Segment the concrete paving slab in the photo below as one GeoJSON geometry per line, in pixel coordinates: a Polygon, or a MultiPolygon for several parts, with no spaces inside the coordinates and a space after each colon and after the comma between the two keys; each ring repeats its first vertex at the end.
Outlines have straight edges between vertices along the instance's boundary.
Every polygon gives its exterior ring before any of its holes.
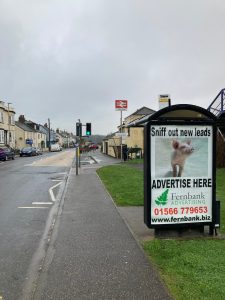
{"type": "Polygon", "coordinates": [[[154,230],[147,227],[144,222],[144,215],[143,206],[138,206],[140,207],[117,207],[118,210],[121,216],[125,221],[131,231],[136,239],[141,242],[141,241],[145,241],[150,240],[154,238],[154,230]]]}
{"type": "MultiPolygon", "coordinates": [[[[103,299],[153,299],[163,300],[171,299],[168,292],[155,269],[151,264],[129,230],[115,205],[95,172],[96,169],[89,166],[83,166],[79,176],[76,176],[74,170],[70,173],[67,190],[63,201],[61,207],[60,213],[56,222],[54,231],[40,276],[34,298],[35,300],[90,299],[96,300],[103,299]]],[[[133,217],[138,212],[130,212],[133,217]]],[[[104,164],[107,162],[104,157],[104,164]]],[[[141,233],[143,229],[139,229],[141,233]]]]}

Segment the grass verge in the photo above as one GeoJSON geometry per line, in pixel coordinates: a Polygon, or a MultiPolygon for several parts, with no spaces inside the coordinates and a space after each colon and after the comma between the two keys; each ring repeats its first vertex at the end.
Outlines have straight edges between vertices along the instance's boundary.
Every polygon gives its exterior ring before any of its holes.
{"type": "MultiPolygon", "coordinates": [[[[225,299],[225,271],[225,257],[224,253],[225,245],[225,240],[221,240],[206,238],[205,239],[183,240],[159,240],[157,239],[143,243],[143,248],[159,270],[162,277],[174,298],[178,300],[200,299],[209,300],[213,299],[216,300],[225,299]]],[[[131,166],[135,162],[112,166],[108,166],[98,170],[98,173],[117,205],[143,205],[143,171],[131,166]]],[[[225,233],[225,169],[217,169],[217,197],[221,202],[221,225],[220,232],[225,233]]]]}
{"type": "Polygon", "coordinates": [[[129,160],[125,163],[130,164],[132,165],[133,164],[143,164],[143,159],[131,159],[133,160],[129,160]]]}
{"type": "Polygon", "coordinates": [[[118,165],[108,166],[98,169],[97,172],[107,189],[118,206],[138,206],[143,205],[143,171],[138,169],[133,168],[126,164],[120,164],[118,165]]]}
{"type": "Polygon", "coordinates": [[[218,201],[219,199],[221,203],[221,207],[220,216],[221,222],[220,231],[224,233],[225,233],[225,169],[223,168],[219,169],[217,169],[217,183],[216,181],[217,186],[216,187],[218,201]]]}
{"type": "Polygon", "coordinates": [[[155,264],[159,270],[160,274],[174,298],[178,300],[202,299],[206,300],[211,299],[217,300],[224,299],[225,291],[225,287],[224,283],[225,279],[225,259],[224,254],[225,244],[225,240],[202,239],[194,240],[159,240],[155,239],[150,242],[145,242],[143,245],[144,249],[148,254],[150,258],[155,264]]]}

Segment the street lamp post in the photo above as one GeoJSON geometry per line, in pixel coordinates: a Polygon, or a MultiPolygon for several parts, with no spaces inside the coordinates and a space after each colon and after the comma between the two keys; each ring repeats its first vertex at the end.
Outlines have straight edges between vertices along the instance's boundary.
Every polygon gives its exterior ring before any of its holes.
{"type": "Polygon", "coordinates": [[[10,147],[10,120],[11,122],[10,118],[9,109],[10,104],[11,104],[13,103],[8,103],[8,138],[7,143],[10,147]]]}
{"type": "Polygon", "coordinates": [[[49,149],[49,153],[51,150],[51,141],[50,143],[51,139],[51,135],[50,124],[50,120],[48,117],[48,127],[49,131],[48,129],[49,141],[49,146],[48,144],[49,148],[48,146],[49,149]]]}

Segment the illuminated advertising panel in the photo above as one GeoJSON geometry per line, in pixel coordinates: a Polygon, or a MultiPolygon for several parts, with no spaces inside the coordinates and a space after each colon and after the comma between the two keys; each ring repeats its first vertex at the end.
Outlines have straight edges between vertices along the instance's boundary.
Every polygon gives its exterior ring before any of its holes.
{"type": "Polygon", "coordinates": [[[208,223],[212,222],[213,180],[213,126],[209,125],[192,125],[188,126],[182,125],[150,125],[150,180],[151,206],[150,221],[151,225],[167,225],[197,223],[208,223]]]}

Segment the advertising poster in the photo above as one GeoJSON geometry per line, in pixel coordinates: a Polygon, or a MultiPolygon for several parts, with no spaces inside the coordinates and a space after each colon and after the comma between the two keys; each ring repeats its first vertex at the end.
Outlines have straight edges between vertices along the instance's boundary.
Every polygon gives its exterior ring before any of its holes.
{"type": "Polygon", "coordinates": [[[212,200],[213,194],[212,190],[213,162],[213,130],[212,126],[206,126],[194,125],[190,126],[172,125],[152,125],[150,128],[151,168],[151,225],[165,225],[193,223],[212,222],[212,200]]]}

